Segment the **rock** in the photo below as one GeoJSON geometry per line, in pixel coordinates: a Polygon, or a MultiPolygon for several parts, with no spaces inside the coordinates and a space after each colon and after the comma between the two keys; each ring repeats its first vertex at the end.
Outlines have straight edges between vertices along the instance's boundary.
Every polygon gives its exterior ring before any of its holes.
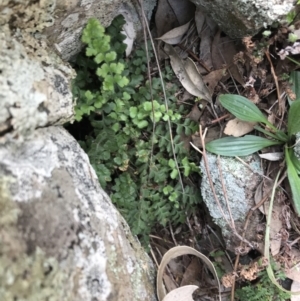
{"type": "Polygon", "coordinates": [[[24,45],[19,42],[10,36],[9,32],[0,32],[0,88],[1,109],[0,112],[0,137],[0,142],[7,138],[8,135],[2,136],[6,133],[14,137],[21,135],[28,135],[36,128],[54,124],[62,124],[73,120],[73,102],[71,90],[71,80],[75,74],[73,70],[65,63],[55,56],[51,56],[46,53],[38,52],[36,55],[29,50],[37,44],[33,38],[25,34],[19,37],[24,43],[24,45]]]}
{"type": "MultiPolygon", "coordinates": [[[[78,53],[82,47],[80,39],[82,31],[89,18],[96,17],[104,27],[107,27],[116,16],[120,14],[124,15],[126,22],[134,25],[135,31],[129,35],[142,34],[141,9],[138,1],[133,0],[129,1],[121,0],[84,0],[58,1],[54,0],[44,1],[45,0],[32,1],[28,4],[28,0],[12,1],[5,0],[3,4],[0,4],[0,26],[6,24],[23,30],[39,38],[42,37],[47,40],[47,44],[60,55],[63,60],[69,61],[71,57],[78,53]]],[[[143,8],[146,16],[150,21],[152,11],[156,4],[156,0],[143,0],[143,8]]]]}
{"type": "Polygon", "coordinates": [[[209,0],[191,0],[198,7],[208,13],[226,34],[233,38],[241,38],[247,35],[254,35],[262,28],[284,19],[294,6],[294,0],[272,0],[268,1],[260,0],[217,0],[213,1],[209,0]]]}
{"type": "Polygon", "coordinates": [[[66,60],[80,48],[79,40],[72,44],[66,38],[77,36],[89,17],[99,17],[100,11],[106,11],[105,20],[110,23],[114,15],[113,8],[126,6],[125,1],[55,1],[1,0],[0,5],[0,205],[0,300],[11,301],[51,301],[79,301],[84,300],[99,301],[156,300],[154,288],[154,267],[150,259],[135,237],[133,237],[125,220],[121,217],[100,185],[87,156],[70,134],[60,126],[74,119],[74,104],[71,91],[71,82],[75,74],[74,70],[46,45],[53,47],[63,41],[62,53],[66,60]],[[80,14],[78,20],[73,19],[72,13],[80,14]],[[52,30],[46,31],[52,25],[52,30]]]}
{"type": "Polygon", "coordinates": [[[101,188],[93,168],[90,166],[88,157],[69,133],[60,126],[52,126],[46,128],[38,129],[22,140],[11,139],[0,147],[0,292],[1,300],[39,300],[68,301],[94,300],[102,301],[155,300],[153,269],[152,263],[137,241],[131,234],[126,223],[112,204],[109,198],[101,188]]]}
{"type": "MultiPolygon", "coordinates": [[[[236,232],[240,235],[243,233],[244,222],[248,213],[249,209],[255,205],[254,198],[255,189],[262,179],[263,170],[260,164],[260,159],[257,155],[253,155],[242,158],[244,162],[250,166],[249,168],[235,158],[227,157],[220,157],[220,163],[224,185],[232,218],[234,220],[236,232]]],[[[223,215],[215,199],[207,174],[203,158],[200,165],[201,170],[203,174],[201,186],[202,197],[214,222],[221,228],[226,245],[229,250],[233,251],[240,245],[240,239],[234,234],[232,229],[228,224],[231,220],[224,194],[222,182],[218,166],[218,156],[207,152],[207,157],[209,169],[214,187],[224,213],[223,215]]],[[[251,242],[256,241],[256,227],[259,223],[260,213],[256,210],[253,214],[246,232],[246,239],[251,242]]]]}
{"type": "Polygon", "coordinates": [[[300,159],[300,132],[296,134],[296,143],[294,147],[294,152],[296,156],[298,159],[299,161],[300,159]]]}

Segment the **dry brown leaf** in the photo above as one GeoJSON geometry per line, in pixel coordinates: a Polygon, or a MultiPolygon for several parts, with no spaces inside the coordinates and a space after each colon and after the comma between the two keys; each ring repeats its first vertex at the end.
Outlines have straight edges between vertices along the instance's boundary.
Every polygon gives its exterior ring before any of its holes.
{"type": "Polygon", "coordinates": [[[172,10],[176,16],[180,26],[186,23],[193,18],[194,18],[195,14],[195,6],[191,1],[187,0],[164,0],[167,1],[172,9],[172,10]]]}
{"type": "Polygon", "coordinates": [[[220,69],[224,67],[224,65],[228,68],[229,72],[230,75],[239,83],[243,86],[245,85],[244,79],[238,68],[234,63],[234,58],[235,56],[238,52],[235,47],[234,41],[228,37],[220,37],[220,31],[218,31],[214,38],[212,45],[212,60],[214,68],[215,69],[220,69]]]}
{"type": "MultiPolygon", "coordinates": [[[[212,262],[204,255],[200,252],[191,247],[185,246],[178,246],[171,249],[166,253],[164,255],[158,269],[156,281],[156,287],[158,299],[160,301],[176,301],[183,300],[188,301],[193,300],[192,295],[191,291],[183,290],[184,294],[183,293],[182,298],[190,296],[192,299],[179,299],[178,295],[175,297],[168,299],[164,299],[175,291],[175,293],[180,291],[180,288],[170,292],[170,293],[166,294],[163,284],[162,278],[165,268],[169,261],[179,256],[186,255],[192,255],[196,256],[201,259],[209,270],[213,275],[216,281],[219,292],[218,299],[221,301],[221,297],[220,292],[221,289],[219,280],[214,266],[212,262]]],[[[198,288],[196,285],[192,287],[198,288]]],[[[186,286],[181,287],[185,288],[186,286]]]]}
{"type": "Polygon", "coordinates": [[[193,107],[191,111],[190,112],[186,117],[196,122],[198,122],[200,117],[201,117],[202,113],[199,109],[198,106],[197,102],[193,107]]]}
{"type": "Polygon", "coordinates": [[[191,94],[201,99],[205,99],[206,101],[211,102],[211,97],[207,88],[205,84],[202,79],[201,75],[199,74],[195,65],[189,58],[185,62],[179,57],[177,53],[171,45],[166,44],[164,48],[165,52],[169,55],[171,63],[172,68],[174,72],[184,88],[191,94]]]}
{"type": "Polygon", "coordinates": [[[155,22],[157,34],[159,36],[161,36],[173,28],[174,28],[181,25],[178,20],[172,8],[167,0],[159,0],[158,3],[157,10],[155,16],[155,22]]]}
{"type": "Polygon", "coordinates": [[[240,137],[252,131],[253,130],[256,123],[243,121],[237,118],[236,118],[229,121],[228,122],[224,130],[224,134],[229,135],[236,137],[240,137]]]}
{"type": "Polygon", "coordinates": [[[226,69],[224,68],[225,69],[220,69],[212,71],[208,74],[203,77],[203,79],[206,85],[207,86],[210,93],[210,95],[212,95],[216,86],[217,86],[219,81],[224,77],[226,73],[226,69]]]}
{"type": "Polygon", "coordinates": [[[168,274],[164,273],[163,278],[164,283],[167,291],[172,291],[176,289],[177,288],[179,287],[176,284],[168,274]]]}
{"type": "MultiPolygon", "coordinates": [[[[205,143],[207,143],[209,142],[217,139],[220,138],[220,131],[218,127],[214,127],[209,129],[205,137],[205,143]]],[[[195,146],[201,149],[203,148],[203,146],[201,140],[198,133],[198,135],[194,134],[196,135],[192,135],[192,141],[195,146]]]]}
{"type": "Polygon", "coordinates": [[[199,262],[199,260],[195,257],[194,257],[186,269],[183,276],[180,286],[190,285],[191,284],[199,286],[201,285],[199,281],[196,279],[200,276],[199,271],[201,271],[202,266],[199,262]]]}
{"type": "Polygon", "coordinates": [[[260,157],[267,160],[272,161],[278,161],[282,159],[283,157],[283,152],[272,152],[274,153],[269,153],[259,154],[260,157]]]}
{"type": "Polygon", "coordinates": [[[190,20],[189,22],[181,26],[175,28],[169,31],[157,39],[157,40],[161,40],[168,44],[173,45],[180,43],[183,37],[188,30],[190,25],[190,20]]]}
{"type": "Polygon", "coordinates": [[[291,252],[291,255],[292,261],[288,262],[290,263],[290,269],[285,271],[286,277],[287,277],[297,282],[300,282],[300,252],[298,249],[294,248],[292,248],[290,252],[291,252]]]}
{"type": "Polygon", "coordinates": [[[213,38],[216,33],[218,29],[218,27],[216,23],[207,14],[203,14],[203,13],[198,10],[197,9],[195,16],[196,19],[199,15],[201,21],[196,23],[197,27],[198,34],[200,38],[201,42],[200,41],[199,51],[200,55],[199,57],[202,62],[209,68],[207,69],[211,69],[213,68],[212,57],[212,46],[213,38]],[[202,25],[203,16],[204,15],[204,22],[202,25]],[[200,26],[202,27],[200,30],[200,26]]]}
{"type": "Polygon", "coordinates": [[[195,14],[195,21],[198,34],[200,36],[201,33],[205,22],[206,17],[206,13],[205,15],[200,7],[197,7],[195,14]]]}

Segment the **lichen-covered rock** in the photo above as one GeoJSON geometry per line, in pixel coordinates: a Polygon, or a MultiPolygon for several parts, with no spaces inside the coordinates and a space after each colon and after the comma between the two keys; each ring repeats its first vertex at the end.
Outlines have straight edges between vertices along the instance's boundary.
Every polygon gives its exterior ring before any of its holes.
{"type": "Polygon", "coordinates": [[[138,243],[131,235],[127,225],[98,184],[98,180],[87,156],[69,133],[60,126],[56,126],[36,130],[24,139],[8,139],[4,145],[0,145],[0,300],[17,301],[21,300],[32,301],[38,300],[67,301],[86,300],[101,301],[156,300],[154,290],[153,267],[150,260],[138,243]]]}
{"type": "Polygon", "coordinates": [[[262,28],[281,20],[290,12],[294,5],[295,0],[270,0],[268,1],[262,0],[190,0],[203,10],[210,14],[214,20],[226,34],[233,38],[241,38],[247,35],[254,35],[262,28]]]}
{"type": "MultiPolygon", "coordinates": [[[[234,235],[233,231],[229,224],[231,221],[231,216],[234,221],[236,230],[239,235],[242,235],[243,231],[244,222],[248,213],[249,209],[255,205],[254,198],[255,189],[262,179],[263,170],[261,166],[259,157],[255,155],[243,157],[244,164],[234,158],[228,157],[221,157],[218,163],[218,156],[207,152],[207,157],[209,169],[214,187],[222,209],[221,211],[215,199],[207,174],[203,158],[200,165],[203,175],[201,185],[201,191],[203,199],[208,209],[213,220],[221,229],[227,248],[233,251],[240,245],[240,239],[234,235]],[[230,215],[227,207],[229,206],[232,215],[230,215]],[[224,188],[222,184],[222,177],[223,178],[224,188]],[[227,197],[227,202],[225,196],[225,192],[227,197]],[[220,169],[222,173],[220,177],[220,169]]],[[[255,210],[246,232],[246,239],[251,242],[256,240],[256,228],[259,222],[259,212],[255,210]]]]}
{"type": "MultiPolygon", "coordinates": [[[[82,31],[88,20],[93,17],[98,19],[104,27],[107,27],[117,15],[122,14],[127,22],[133,23],[135,31],[134,33],[129,33],[135,37],[136,33],[141,32],[142,24],[141,8],[139,2],[135,0],[128,1],[122,0],[82,0],[78,1],[57,1],[57,5],[53,13],[55,16],[55,23],[44,31],[49,44],[59,53],[64,60],[68,60],[78,53],[82,47],[80,39],[82,31]]],[[[156,4],[156,0],[143,0],[143,9],[149,21],[151,17],[152,11],[156,4]]]]}
{"type": "Polygon", "coordinates": [[[298,159],[299,161],[300,159],[300,133],[297,133],[296,136],[296,143],[294,147],[294,151],[296,156],[298,159]]]}
{"type": "MultiPolygon", "coordinates": [[[[15,137],[19,135],[25,135],[29,134],[36,128],[54,124],[62,124],[73,119],[73,101],[71,91],[71,80],[74,76],[74,72],[68,65],[64,63],[58,58],[53,58],[49,55],[39,56],[35,55],[29,44],[24,43],[27,47],[20,43],[7,32],[0,32],[0,93],[1,104],[0,115],[0,136],[6,133],[15,137]]],[[[32,47],[34,39],[28,36],[28,42],[31,41],[32,47]]],[[[6,139],[8,135],[0,138],[0,142],[6,139]]],[[[26,35],[21,37],[25,40],[26,35]]]]}

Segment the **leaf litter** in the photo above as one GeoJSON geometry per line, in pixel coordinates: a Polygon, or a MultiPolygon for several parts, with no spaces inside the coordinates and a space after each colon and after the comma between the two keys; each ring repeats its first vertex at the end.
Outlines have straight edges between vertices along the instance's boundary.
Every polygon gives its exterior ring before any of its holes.
{"type": "MultiPolygon", "coordinates": [[[[170,63],[179,81],[187,93],[195,97],[195,102],[191,104],[191,112],[187,117],[199,122],[204,127],[209,127],[208,133],[205,138],[207,142],[225,135],[239,137],[254,131],[254,124],[241,122],[237,119],[232,119],[225,110],[218,102],[217,95],[222,94],[239,94],[249,99],[264,112],[270,122],[284,129],[286,128],[286,114],[282,115],[280,111],[280,99],[278,99],[278,89],[289,96],[289,103],[295,102],[295,91],[300,86],[300,82],[297,78],[298,72],[291,72],[299,67],[286,58],[298,54],[298,42],[292,44],[287,40],[291,29],[284,25],[276,29],[270,29],[271,34],[268,38],[261,33],[254,37],[245,37],[240,41],[235,41],[226,36],[205,13],[188,1],[176,0],[159,0],[155,16],[155,27],[160,46],[170,59],[170,63]],[[296,78],[293,82],[289,82],[286,75],[290,73],[296,78]],[[266,53],[270,53],[272,57],[272,62],[266,58],[266,53]],[[204,99],[210,106],[202,105],[204,99]],[[215,109],[219,118],[213,114],[215,109]]],[[[270,246],[273,260],[285,268],[286,274],[292,279],[300,281],[299,265],[300,257],[294,255],[299,247],[297,237],[300,236],[295,216],[291,215],[287,219],[283,209],[288,207],[290,195],[289,187],[284,183],[278,193],[273,211],[270,239],[270,246]],[[293,245],[288,239],[289,235],[294,238],[293,245]]],[[[197,228],[197,234],[208,238],[208,233],[206,229],[207,217],[198,212],[188,217],[186,224],[179,232],[173,233],[171,228],[167,231],[159,232],[163,239],[168,239],[187,245],[200,243],[192,235],[197,228]],[[184,231],[185,227],[190,234],[184,231]]],[[[224,278],[228,274],[227,288],[230,282],[240,279],[252,280],[257,278],[260,270],[255,263],[251,265],[240,265],[236,272],[238,277],[232,275],[232,266],[224,271],[224,278]]],[[[259,154],[266,169],[272,168],[277,171],[283,153],[275,146],[271,146],[259,154]]],[[[173,267],[172,274],[180,277],[182,284],[188,284],[181,279],[193,278],[195,272],[191,265],[179,260],[173,267]]],[[[261,207],[262,217],[262,224],[257,226],[257,233],[258,241],[263,238],[265,229],[263,220],[268,208],[267,202],[261,207]]],[[[255,195],[255,201],[259,202],[272,186],[272,182],[265,181],[258,188],[260,194],[255,195]]],[[[209,242],[204,248],[207,253],[216,248],[225,248],[218,242],[209,242]]],[[[192,135],[191,139],[198,149],[203,146],[199,138],[199,131],[192,135]]],[[[186,97],[184,101],[190,102],[192,98],[186,97]]],[[[165,56],[163,64],[169,64],[165,56]]],[[[274,179],[274,171],[269,177],[274,179]]],[[[154,238],[152,245],[158,243],[154,238]]],[[[177,285],[181,285],[180,280],[177,285]]]]}

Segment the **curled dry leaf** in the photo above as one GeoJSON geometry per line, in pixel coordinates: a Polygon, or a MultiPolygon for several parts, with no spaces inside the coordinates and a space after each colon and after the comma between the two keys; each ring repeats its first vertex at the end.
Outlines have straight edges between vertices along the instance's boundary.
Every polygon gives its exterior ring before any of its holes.
{"type": "Polygon", "coordinates": [[[183,37],[188,30],[190,24],[190,20],[189,22],[181,26],[175,28],[169,31],[162,36],[158,38],[157,39],[157,40],[161,40],[168,44],[173,45],[180,43],[183,37]]]}
{"type": "Polygon", "coordinates": [[[226,135],[230,135],[236,137],[240,137],[252,131],[253,130],[256,123],[243,121],[237,118],[236,118],[229,121],[228,122],[225,128],[224,132],[226,135]]]}
{"type": "MultiPolygon", "coordinates": [[[[219,280],[214,266],[212,262],[206,256],[194,249],[190,247],[186,246],[179,246],[172,248],[167,252],[163,256],[161,263],[158,269],[157,277],[156,282],[157,280],[157,295],[159,301],[193,301],[192,294],[196,289],[187,290],[183,289],[187,286],[180,287],[186,295],[182,295],[182,299],[179,299],[178,294],[172,298],[166,298],[173,292],[177,293],[177,289],[171,292],[166,295],[162,279],[165,268],[169,262],[171,260],[179,256],[186,255],[193,255],[199,258],[205,263],[209,270],[213,275],[215,280],[216,280],[219,292],[218,300],[221,301],[220,289],[221,289],[219,280]]],[[[193,287],[198,288],[197,286],[191,286],[193,287]]]]}
{"type": "MultiPolygon", "coordinates": [[[[299,292],[300,290],[300,282],[294,281],[293,282],[291,286],[291,292],[299,292]]],[[[300,301],[300,295],[291,295],[291,299],[289,300],[294,301],[300,301]]]]}
{"type": "Polygon", "coordinates": [[[166,44],[164,48],[165,52],[169,55],[171,63],[172,68],[174,72],[184,88],[191,94],[202,99],[204,99],[209,102],[212,102],[211,97],[207,87],[206,86],[194,63],[190,60],[182,61],[177,53],[171,45],[166,44]]]}
{"type": "Polygon", "coordinates": [[[187,286],[180,287],[172,291],[167,295],[164,297],[163,301],[194,301],[193,297],[192,295],[195,290],[198,289],[198,286],[192,285],[185,285],[187,286]]]}
{"type": "Polygon", "coordinates": [[[218,83],[223,77],[226,73],[226,69],[224,68],[225,69],[220,69],[212,71],[208,74],[203,77],[204,81],[208,87],[208,89],[210,93],[210,95],[212,95],[218,83]]]}
{"type": "Polygon", "coordinates": [[[282,159],[283,157],[283,152],[272,152],[274,153],[269,153],[259,154],[259,156],[263,159],[265,159],[271,161],[278,161],[282,159]]]}

